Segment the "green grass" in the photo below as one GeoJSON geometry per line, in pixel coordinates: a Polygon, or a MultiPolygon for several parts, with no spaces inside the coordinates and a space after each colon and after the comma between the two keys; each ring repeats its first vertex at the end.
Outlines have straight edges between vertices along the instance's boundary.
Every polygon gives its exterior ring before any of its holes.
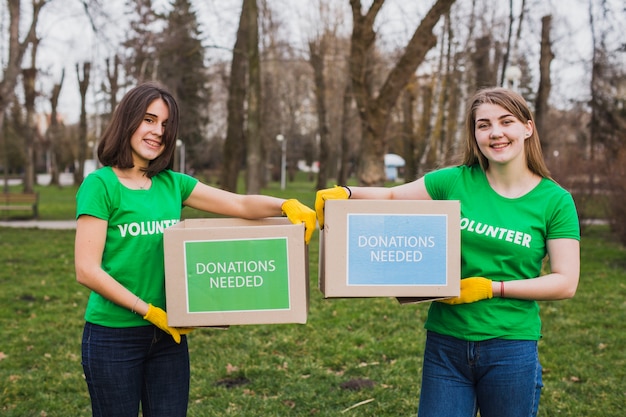
{"type": "MultiPolygon", "coordinates": [[[[306,325],[264,325],[234,326],[227,330],[196,330],[189,335],[192,370],[189,416],[414,416],[417,410],[427,304],[401,306],[393,299],[324,299],[317,288],[318,233],[309,246],[311,286],[309,321],[306,325]],[[370,380],[374,384],[358,390],[344,389],[341,384],[370,380]]],[[[0,343],[0,415],[8,417],[50,416],[90,416],[89,400],[80,362],[80,344],[87,290],[76,283],[73,268],[73,231],[0,228],[0,326],[3,336],[0,343]]],[[[573,300],[541,303],[544,326],[540,354],[544,368],[544,391],[540,408],[540,416],[622,416],[625,394],[626,366],[623,350],[626,340],[624,321],[626,305],[626,250],[612,239],[606,226],[593,226],[586,229],[582,244],[582,270],[579,291],[573,300]]],[[[43,189],[41,211],[43,219],[66,219],[72,217],[74,189],[43,189]]],[[[291,184],[284,193],[274,185],[263,192],[297,198],[312,207],[314,197],[313,184],[304,181],[291,184]]]]}

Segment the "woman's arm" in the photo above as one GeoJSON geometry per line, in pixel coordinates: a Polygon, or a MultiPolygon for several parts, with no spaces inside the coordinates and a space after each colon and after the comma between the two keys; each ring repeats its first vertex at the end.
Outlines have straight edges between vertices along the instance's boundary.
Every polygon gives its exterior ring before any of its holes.
{"type": "Polygon", "coordinates": [[[392,187],[354,187],[350,186],[351,196],[349,197],[353,199],[394,200],[432,200],[426,189],[424,179],[423,177],[418,179],[409,183],[404,184],[392,187]]]}
{"type": "Polygon", "coordinates": [[[185,205],[196,209],[232,217],[237,217],[247,219],[256,219],[282,215],[282,205],[286,200],[276,197],[261,195],[246,195],[238,194],[215,188],[199,182],[195,187],[189,197],[184,202],[185,205]]]}
{"type": "Polygon", "coordinates": [[[148,312],[148,305],[128,290],[103,270],[101,266],[102,256],[106,239],[107,225],[106,221],[92,216],[82,215],[77,219],[75,243],[75,268],[77,281],[81,284],[113,302],[125,308],[143,316],[148,312]]]}
{"type": "MultiPolygon", "coordinates": [[[[547,246],[551,273],[531,279],[508,281],[504,282],[504,297],[542,301],[568,299],[574,296],[579,282],[580,264],[580,258],[579,241],[574,239],[553,239],[547,241],[547,246]]],[[[494,296],[501,296],[501,283],[494,281],[492,287],[494,296]]]]}

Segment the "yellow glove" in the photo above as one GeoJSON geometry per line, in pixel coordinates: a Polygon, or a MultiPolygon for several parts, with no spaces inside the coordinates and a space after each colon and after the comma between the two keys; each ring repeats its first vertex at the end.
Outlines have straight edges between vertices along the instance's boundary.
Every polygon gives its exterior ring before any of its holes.
{"type": "Polygon", "coordinates": [[[348,199],[349,195],[348,191],[344,187],[336,185],[334,188],[330,188],[317,191],[316,196],[315,205],[315,209],[320,227],[320,229],[323,229],[324,223],[324,208],[326,200],[337,199],[348,199]]]}
{"type": "Polygon", "coordinates": [[[461,290],[460,295],[461,296],[447,299],[437,300],[439,302],[453,305],[471,303],[485,299],[490,299],[493,297],[492,286],[492,280],[482,277],[469,277],[461,280],[461,290]]]}
{"type": "Polygon", "coordinates": [[[305,243],[308,244],[316,227],[316,219],[315,212],[311,209],[297,200],[295,199],[289,199],[284,202],[281,207],[283,212],[293,224],[305,223],[305,243]]]}
{"type": "Polygon", "coordinates": [[[162,330],[171,335],[176,343],[180,344],[181,340],[181,335],[187,334],[191,332],[194,328],[177,328],[168,326],[167,321],[167,313],[159,307],[155,307],[151,304],[149,304],[149,309],[145,316],[143,316],[144,319],[150,322],[162,330]]]}

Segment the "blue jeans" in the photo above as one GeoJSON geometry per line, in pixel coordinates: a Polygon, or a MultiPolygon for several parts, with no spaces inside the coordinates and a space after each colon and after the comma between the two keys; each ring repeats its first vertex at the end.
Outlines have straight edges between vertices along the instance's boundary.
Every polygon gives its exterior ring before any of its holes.
{"type": "Polygon", "coordinates": [[[469,342],[428,331],[424,357],[423,373],[418,417],[475,417],[479,409],[481,417],[525,417],[536,416],[542,387],[541,368],[539,361],[536,341],[494,339],[478,342],[469,342]]]}
{"type": "Polygon", "coordinates": [[[132,328],[112,328],[86,323],[84,329],[82,345],[82,363],[91,399],[93,417],[138,417],[141,402],[143,417],[181,417],[186,416],[189,393],[190,368],[186,337],[182,336],[181,344],[176,344],[171,336],[152,325],[132,328]]]}

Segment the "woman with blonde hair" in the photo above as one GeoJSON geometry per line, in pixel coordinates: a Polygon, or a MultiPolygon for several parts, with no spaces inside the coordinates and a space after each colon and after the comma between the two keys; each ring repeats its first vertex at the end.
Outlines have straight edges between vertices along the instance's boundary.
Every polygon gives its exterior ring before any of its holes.
{"type": "Polygon", "coordinates": [[[427,417],[476,416],[479,410],[481,417],[521,417],[536,416],[542,387],[541,370],[537,348],[541,333],[538,301],[567,299],[574,296],[579,281],[580,259],[579,245],[580,235],[577,213],[571,194],[553,181],[543,160],[539,138],[530,108],[519,94],[505,88],[489,88],[477,92],[471,99],[467,108],[465,144],[461,164],[431,172],[413,182],[393,187],[338,187],[318,191],[315,205],[321,228],[324,220],[324,202],[329,199],[459,200],[461,209],[461,291],[459,297],[431,303],[425,327],[427,332],[418,416],[427,417]],[[550,269],[545,273],[541,267],[547,255],[550,269]]]}

